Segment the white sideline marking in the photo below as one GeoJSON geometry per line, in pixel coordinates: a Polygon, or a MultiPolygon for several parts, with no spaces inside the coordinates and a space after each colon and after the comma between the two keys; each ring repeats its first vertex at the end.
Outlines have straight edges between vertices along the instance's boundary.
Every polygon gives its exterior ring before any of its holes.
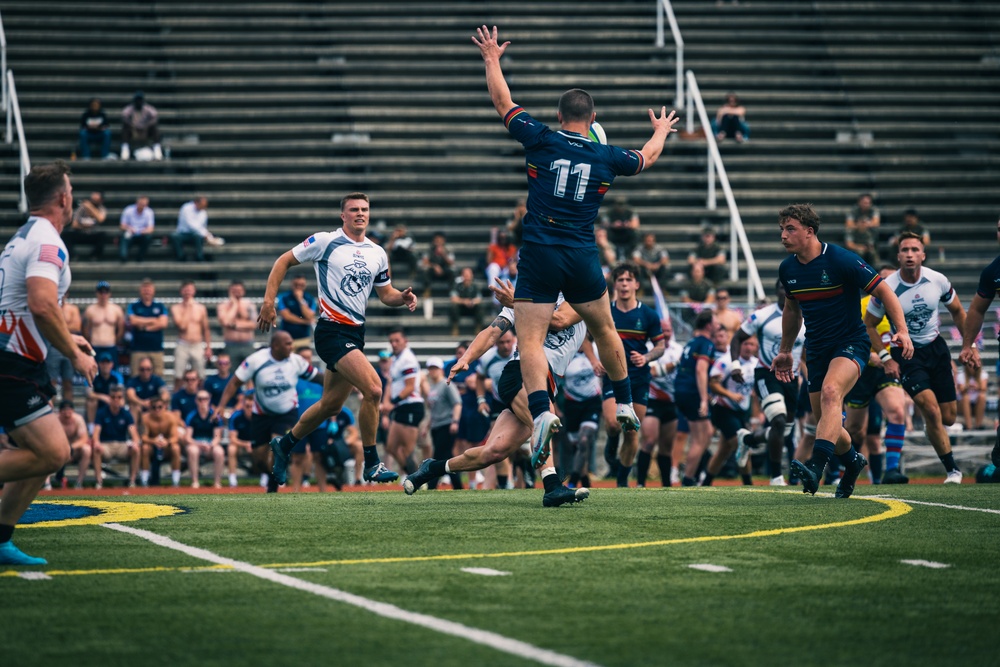
{"type": "Polygon", "coordinates": [[[706,572],[719,573],[732,572],[733,570],[725,566],[710,564],[689,564],[688,568],[706,572]]]}
{"type": "Polygon", "coordinates": [[[27,580],[50,580],[53,578],[44,572],[36,571],[24,571],[18,573],[17,577],[27,580]]]}
{"type": "Polygon", "coordinates": [[[328,570],[326,568],[318,567],[286,567],[282,568],[275,568],[275,571],[282,572],[325,572],[328,570]]]}
{"type": "Polygon", "coordinates": [[[880,495],[876,496],[867,496],[874,498],[882,498],[892,500],[896,500],[909,504],[913,504],[938,507],[957,510],[972,511],[996,514],[1000,514],[1000,510],[984,508],[962,506],[939,503],[912,500],[894,497],[886,495],[880,495]]]}
{"type": "Polygon", "coordinates": [[[178,551],[198,559],[229,566],[238,571],[279,584],[358,607],[382,617],[409,623],[495,649],[499,651],[547,665],[559,667],[597,667],[593,663],[558,653],[488,631],[423,614],[408,611],[390,604],[376,601],[333,588],[309,582],[247,563],[224,557],[204,549],[190,546],[152,532],[114,523],[101,524],[107,528],[139,537],[160,546],[178,551]]]}
{"type": "Polygon", "coordinates": [[[948,564],[918,559],[913,560],[901,560],[900,562],[905,564],[930,568],[935,569],[942,569],[952,567],[948,564]]]}
{"type": "Polygon", "coordinates": [[[464,568],[461,568],[461,571],[472,574],[487,576],[504,576],[511,575],[511,572],[501,571],[489,568],[468,567],[464,568]]]}

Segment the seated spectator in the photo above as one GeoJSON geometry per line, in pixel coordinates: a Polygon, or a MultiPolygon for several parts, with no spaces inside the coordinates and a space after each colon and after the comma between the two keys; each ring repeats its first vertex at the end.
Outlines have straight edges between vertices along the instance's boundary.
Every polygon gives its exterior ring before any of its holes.
{"type": "Polygon", "coordinates": [[[82,112],[79,134],[79,153],[82,160],[91,160],[91,143],[100,143],[100,159],[108,159],[110,155],[111,132],[105,112],[100,98],[94,97],[90,101],[87,109],[82,112]]]}
{"type": "Polygon", "coordinates": [[[978,375],[970,376],[967,368],[963,365],[959,364],[955,375],[956,387],[959,398],[959,404],[965,430],[980,430],[984,427],[989,375],[985,367],[980,368],[978,375]]]}
{"type": "Polygon", "coordinates": [[[200,488],[199,473],[201,455],[208,455],[212,457],[214,477],[213,486],[217,489],[222,488],[221,481],[225,459],[225,453],[221,445],[222,433],[223,429],[219,417],[211,412],[210,395],[206,390],[197,391],[195,409],[186,417],[184,439],[188,464],[192,480],[191,488],[200,488]]]}
{"type": "Polygon", "coordinates": [[[729,92],[726,97],[726,102],[718,109],[715,117],[711,124],[713,132],[719,142],[728,137],[735,139],[739,144],[749,140],[750,136],[750,129],[745,119],[746,109],[741,103],[738,96],[733,92],[729,92]]]}
{"type": "Polygon", "coordinates": [[[178,487],[180,483],[181,450],[177,423],[174,415],[166,409],[166,400],[162,395],[158,394],[151,399],[149,412],[142,415],[141,421],[143,425],[140,478],[142,486],[159,485],[159,468],[165,454],[170,458],[172,486],[178,487]]]}
{"type": "Polygon", "coordinates": [[[715,292],[713,283],[709,281],[705,278],[704,269],[703,265],[696,263],[691,266],[691,274],[689,280],[682,284],[681,289],[681,298],[684,303],[701,303],[703,304],[715,302],[715,292]]]}
{"type": "Polygon", "coordinates": [[[161,376],[155,375],[153,361],[149,356],[139,358],[137,369],[137,374],[129,378],[126,384],[126,396],[131,413],[137,416],[150,410],[153,399],[159,395],[161,389],[167,385],[161,376]]]}
{"type": "Polygon", "coordinates": [[[128,262],[129,249],[134,244],[138,249],[137,261],[144,261],[153,238],[153,233],[155,229],[155,213],[149,206],[149,197],[139,196],[135,203],[126,207],[121,214],[120,223],[121,234],[119,240],[119,258],[122,263],[128,262]]]}
{"type": "Polygon", "coordinates": [[[413,280],[416,270],[418,260],[414,250],[415,241],[409,234],[407,227],[398,223],[383,246],[388,255],[390,264],[394,271],[394,278],[409,282],[413,280]],[[399,268],[406,266],[406,278],[399,268]]]}
{"type": "Polygon", "coordinates": [[[110,353],[103,351],[97,354],[98,371],[87,390],[86,405],[86,416],[88,427],[92,432],[98,408],[109,406],[111,402],[110,394],[112,389],[117,388],[124,390],[125,382],[122,375],[114,370],[114,358],[110,353]]]}
{"type": "Polygon", "coordinates": [[[127,460],[129,464],[129,488],[134,487],[140,457],[141,443],[133,414],[125,406],[125,395],[122,386],[113,386],[110,391],[108,404],[101,407],[97,414],[93,435],[94,464],[97,483],[97,488],[101,488],[103,480],[102,463],[117,460],[127,460]]]}
{"type": "Polygon", "coordinates": [[[203,249],[205,244],[214,245],[221,245],[221,240],[210,233],[208,229],[208,197],[200,196],[180,206],[176,231],[171,236],[171,242],[178,262],[183,262],[187,259],[184,250],[184,245],[192,245],[195,250],[195,261],[201,262],[205,261],[203,249]]]}
{"type": "Polygon", "coordinates": [[[306,291],[307,282],[305,276],[297,275],[291,280],[291,290],[284,292],[277,297],[276,306],[280,320],[278,329],[289,333],[293,340],[293,351],[297,352],[302,348],[311,346],[312,325],[315,321],[318,304],[315,297],[306,291]]]}
{"type": "Polygon", "coordinates": [[[688,263],[691,268],[697,263],[703,268],[705,277],[713,284],[719,284],[725,281],[727,265],[726,255],[722,245],[718,242],[715,228],[708,224],[703,222],[700,240],[695,249],[688,255],[688,263]]]}
{"type": "MultiPolygon", "coordinates": [[[[132,145],[144,147],[151,143],[152,149],[152,160],[162,160],[163,156],[158,125],[158,111],[154,106],[145,102],[144,93],[140,91],[136,91],[130,104],[125,106],[122,111],[121,160],[128,160],[132,154],[132,145]]],[[[136,160],[141,155],[137,153],[136,160]]]]}
{"type": "Polygon", "coordinates": [[[861,256],[865,261],[872,265],[877,265],[879,261],[878,256],[877,244],[881,218],[879,209],[873,206],[873,200],[871,194],[861,194],[858,199],[857,203],[848,213],[845,220],[845,247],[861,256]]]}
{"type": "Polygon", "coordinates": [[[103,203],[103,193],[95,191],[78,206],[73,215],[69,228],[63,230],[62,236],[71,257],[75,260],[81,259],[75,254],[76,247],[80,245],[90,245],[92,249],[92,258],[101,260],[107,240],[107,235],[99,226],[107,219],[107,211],[103,203]]]}
{"type": "MultiPolygon", "coordinates": [[[[79,489],[83,488],[84,481],[91,462],[93,450],[90,441],[87,428],[83,418],[74,411],[74,404],[70,401],[64,400],[59,404],[58,417],[59,423],[66,435],[71,447],[71,462],[78,464],[78,473],[74,488],[79,489]]],[[[101,488],[99,480],[97,488],[101,488]]]]}
{"type": "MultiPolygon", "coordinates": [[[[51,383],[56,388],[61,390],[62,400],[72,401],[74,397],[74,387],[73,382],[75,375],[75,371],[69,359],[53,346],[50,346],[45,361],[51,383]]],[[[67,301],[68,291],[63,297],[61,308],[63,318],[70,333],[74,335],[82,335],[82,320],[79,307],[67,301]]],[[[2,290],[2,281],[0,281],[0,290],[2,290]]]]}
{"type": "Polygon", "coordinates": [[[519,249],[522,243],[523,219],[527,211],[526,206],[526,199],[520,197],[516,202],[514,210],[511,217],[506,224],[506,228],[510,241],[519,249]]]}
{"type": "Polygon", "coordinates": [[[243,392],[236,392],[236,407],[230,416],[228,423],[228,441],[227,450],[229,487],[238,487],[237,471],[238,467],[237,459],[240,451],[252,456],[251,406],[252,400],[249,395],[243,392]]]}
{"type": "Polygon", "coordinates": [[[647,233],[643,235],[641,244],[633,251],[632,261],[640,270],[640,280],[649,285],[651,277],[656,279],[661,286],[665,285],[669,278],[669,271],[670,261],[669,254],[666,248],[656,243],[655,233],[647,233]]]}
{"type": "Polygon", "coordinates": [[[196,408],[196,399],[199,394],[200,389],[201,379],[197,372],[193,370],[187,370],[183,375],[182,386],[172,394],[170,402],[170,409],[177,419],[178,424],[182,424],[186,422],[187,418],[196,408]]]}
{"type": "Polygon", "coordinates": [[[897,232],[891,237],[886,245],[887,252],[887,256],[892,256],[896,254],[898,241],[902,233],[909,232],[919,235],[926,249],[930,244],[931,240],[931,236],[929,231],[921,221],[915,208],[908,208],[903,213],[903,221],[897,232]]]}
{"type": "Polygon", "coordinates": [[[473,270],[469,266],[461,269],[460,280],[455,283],[450,295],[450,320],[452,328],[451,335],[458,336],[460,319],[463,315],[472,317],[474,330],[478,332],[481,328],[483,308],[482,303],[482,289],[475,283],[473,270]]]}
{"type": "Polygon", "coordinates": [[[631,255],[633,250],[637,243],[640,220],[638,215],[628,204],[627,198],[623,196],[615,197],[612,207],[601,215],[601,226],[607,230],[607,239],[615,248],[616,259],[615,263],[626,261],[631,255]]]}
{"type": "Polygon", "coordinates": [[[209,392],[212,398],[211,403],[216,406],[227,416],[236,407],[237,399],[235,395],[230,400],[228,404],[224,406],[219,404],[226,385],[232,377],[232,363],[230,355],[225,352],[221,352],[216,356],[215,366],[218,372],[214,375],[208,375],[204,378],[203,385],[204,389],[209,392]]]}
{"type": "Polygon", "coordinates": [[[505,229],[499,229],[494,228],[491,232],[491,242],[486,251],[486,272],[487,285],[494,285],[497,278],[509,279],[508,268],[512,260],[516,262],[518,251],[517,247],[511,242],[505,229]]]}
{"type": "Polygon", "coordinates": [[[430,248],[423,258],[423,268],[425,272],[425,296],[429,296],[434,282],[443,283],[450,288],[455,277],[454,270],[455,256],[447,247],[445,234],[438,232],[433,235],[430,248]]]}
{"type": "Polygon", "coordinates": [[[609,278],[613,266],[617,264],[616,252],[614,246],[608,241],[607,230],[601,227],[595,227],[595,240],[599,253],[602,269],[605,279],[609,278]]]}

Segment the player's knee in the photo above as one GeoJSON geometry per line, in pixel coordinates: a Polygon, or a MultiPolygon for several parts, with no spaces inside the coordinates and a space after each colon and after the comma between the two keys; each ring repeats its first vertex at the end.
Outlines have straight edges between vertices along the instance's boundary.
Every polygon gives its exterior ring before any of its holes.
{"type": "Polygon", "coordinates": [[[949,426],[953,425],[956,421],[957,417],[957,409],[953,408],[949,409],[940,409],[942,424],[945,426],[949,426]]]}
{"type": "Polygon", "coordinates": [[[840,412],[842,403],[844,398],[839,388],[832,384],[824,384],[821,390],[821,404],[824,410],[824,415],[831,411],[840,412]]]}
{"type": "Polygon", "coordinates": [[[376,378],[375,380],[362,387],[358,387],[362,395],[362,400],[379,404],[382,398],[382,388],[381,381],[376,378]]]}
{"type": "Polygon", "coordinates": [[[64,447],[59,446],[51,448],[46,448],[39,456],[45,468],[47,473],[56,473],[72,460],[72,450],[68,445],[64,447]]]}
{"type": "MultiPolygon", "coordinates": [[[[906,420],[905,407],[902,404],[890,406],[890,408],[884,411],[885,417],[887,422],[895,424],[905,424],[906,420]]],[[[933,410],[940,415],[940,410],[936,408],[933,410]]]]}

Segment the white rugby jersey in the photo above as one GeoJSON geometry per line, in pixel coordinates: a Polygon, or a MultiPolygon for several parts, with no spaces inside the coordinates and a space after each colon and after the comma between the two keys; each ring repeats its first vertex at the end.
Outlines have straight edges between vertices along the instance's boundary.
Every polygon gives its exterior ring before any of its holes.
{"type": "Polygon", "coordinates": [[[55,282],[60,303],[70,286],[71,280],[68,251],[59,234],[49,219],[31,216],[8,241],[0,258],[0,349],[22,356],[38,364],[45,360],[49,345],[38,330],[34,317],[28,307],[27,278],[39,277],[55,282]]]}
{"type": "Polygon", "coordinates": [[[654,362],[665,368],[666,364],[673,364],[674,368],[668,373],[650,378],[649,398],[653,400],[674,401],[674,385],[677,373],[677,367],[683,354],[684,347],[672,338],[667,344],[663,356],[654,362]]]}
{"type": "MultiPolygon", "coordinates": [[[[778,309],[777,304],[770,304],[754,312],[741,326],[741,330],[748,335],[757,337],[759,344],[759,354],[760,360],[764,366],[771,367],[775,358],[779,352],[782,335],[782,311],[778,309]]],[[[793,360],[792,373],[796,373],[800,363],[805,343],[805,326],[804,321],[793,344],[792,353],[793,360]]]]}
{"type": "MultiPolygon", "coordinates": [[[[549,332],[543,343],[543,350],[553,374],[559,377],[563,377],[570,362],[586,337],[586,327],[582,321],[559,332],[549,332]]],[[[499,315],[514,324],[515,320],[514,312],[512,308],[505,307],[499,315]]],[[[565,300],[561,292],[557,298],[555,309],[565,300]]],[[[519,359],[519,353],[516,348],[512,359],[519,359]]]]}
{"type": "Polygon", "coordinates": [[[601,395],[602,391],[602,384],[595,374],[591,362],[583,353],[578,351],[570,361],[564,374],[563,391],[567,400],[578,401],[585,401],[601,395]]]}
{"type": "Polygon", "coordinates": [[[361,243],[355,242],[344,233],[341,228],[334,232],[317,232],[292,249],[294,257],[300,262],[313,262],[317,278],[320,318],[343,324],[356,326],[364,324],[367,302],[374,287],[388,285],[390,280],[388,259],[384,250],[366,238],[361,243]]]}
{"type": "Polygon", "coordinates": [[[499,402],[498,387],[500,378],[504,369],[509,361],[514,358],[514,352],[512,349],[510,357],[502,357],[495,346],[486,351],[479,360],[477,372],[481,375],[490,378],[492,385],[492,393],[494,398],[499,402]]]}
{"type": "Polygon", "coordinates": [[[721,378],[721,383],[724,388],[743,397],[738,404],[726,397],[716,394],[712,395],[712,404],[722,406],[735,410],[744,411],[749,410],[754,383],[754,370],[759,366],[759,360],[756,356],[746,360],[742,358],[734,360],[727,354],[717,359],[713,364],[710,370],[709,378],[721,378]],[[736,382],[732,376],[732,368],[741,367],[743,382],[736,382]]]}
{"type": "MultiPolygon", "coordinates": [[[[933,342],[940,335],[940,317],[938,313],[938,303],[949,305],[957,298],[948,278],[939,272],[925,267],[921,267],[919,280],[914,284],[907,283],[902,280],[899,270],[884,279],[900,301],[911,340],[916,347],[923,347],[933,342]]],[[[880,320],[885,314],[885,306],[872,295],[867,311],[880,320]]]]}
{"type": "Polygon", "coordinates": [[[234,373],[242,383],[253,379],[255,400],[252,409],[252,414],[271,414],[278,415],[290,412],[298,408],[298,395],[296,388],[298,379],[311,380],[320,372],[300,355],[293,353],[287,358],[280,361],[273,358],[270,348],[263,348],[250,355],[243,361],[234,373]]]}
{"type": "Polygon", "coordinates": [[[390,397],[394,400],[400,395],[405,387],[406,381],[412,378],[414,379],[414,388],[408,397],[398,402],[397,405],[404,405],[414,403],[424,403],[419,387],[420,367],[415,355],[409,347],[403,349],[399,355],[393,355],[390,367],[390,376],[391,382],[390,397]]]}

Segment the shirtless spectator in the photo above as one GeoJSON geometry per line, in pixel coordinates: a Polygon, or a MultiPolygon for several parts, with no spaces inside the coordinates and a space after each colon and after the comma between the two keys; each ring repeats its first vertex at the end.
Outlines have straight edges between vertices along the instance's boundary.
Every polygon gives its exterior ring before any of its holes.
{"type": "Polygon", "coordinates": [[[730,308],[731,297],[729,290],[725,288],[720,288],[715,291],[716,318],[722,328],[726,329],[731,337],[735,334],[736,330],[740,328],[744,319],[742,312],[730,308]]]}
{"type": "Polygon", "coordinates": [[[140,480],[143,486],[148,486],[152,476],[153,484],[157,483],[158,475],[151,475],[151,462],[158,466],[164,454],[168,455],[171,467],[172,486],[176,487],[180,486],[180,476],[181,452],[176,417],[167,410],[166,398],[159,394],[150,399],[150,411],[142,416],[143,433],[142,440],[140,480]]]}
{"type": "Polygon", "coordinates": [[[228,290],[228,299],[220,303],[217,308],[217,316],[223,331],[223,338],[225,345],[225,350],[229,355],[234,368],[239,366],[245,358],[255,351],[254,340],[256,325],[257,310],[253,303],[245,298],[245,287],[242,281],[233,279],[228,290]]]}
{"type": "Polygon", "coordinates": [[[171,317],[178,333],[174,354],[174,386],[177,390],[181,385],[181,377],[190,365],[200,378],[205,376],[206,361],[211,359],[210,332],[207,308],[195,299],[196,289],[194,282],[189,280],[182,283],[180,290],[181,302],[170,307],[171,317]]]}
{"type": "Polygon", "coordinates": [[[107,353],[117,364],[118,358],[118,344],[122,341],[125,330],[125,314],[123,309],[110,301],[111,293],[111,286],[109,282],[101,280],[96,286],[96,303],[87,306],[83,315],[83,335],[91,343],[96,355],[107,353]]]}
{"type": "MultiPolygon", "coordinates": [[[[45,361],[50,379],[54,387],[61,388],[62,399],[66,401],[73,401],[74,389],[73,383],[75,372],[69,359],[62,354],[55,346],[50,345],[45,361]]],[[[77,306],[67,302],[68,292],[64,297],[61,308],[64,319],[71,334],[79,336],[82,332],[82,327],[80,311],[77,306]]]]}
{"type": "MultiPolygon", "coordinates": [[[[92,458],[92,449],[86,425],[83,418],[75,412],[73,402],[64,399],[59,405],[58,418],[70,444],[72,453],[72,461],[78,465],[78,473],[74,488],[79,489],[83,488],[84,480],[92,458]]],[[[95,459],[95,466],[99,468],[99,461],[95,459]]],[[[97,488],[101,488],[99,481],[97,488]]]]}
{"type": "Polygon", "coordinates": [[[102,463],[114,460],[129,461],[129,488],[134,488],[140,453],[140,439],[133,415],[125,408],[124,391],[120,385],[110,390],[110,403],[99,410],[94,429],[93,439],[94,447],[94,465],[98,489],[103,486],[103,476],[102,463]]]}
{"type": "Polygon", "coordinates": [[[129,305],[127,311],[127,323],[132,335],[131,348],[132,354],[130,370],[131,375],[135,376],[140,359],[147,357],[152,360],[154,373],[159,376],[164,375],[163,332],[168,325],[167,307],[155,299],[156,290],[154,281],[148,277],[141,281],[139,292],[139,299],[129,305]]]}
{"type": "Polygon", "coordinates": [[[93,431],[96,416],[100,408],[110,405],[111,400],[110,396],[112,389],[117,388],[124,390],[125,382],[121,374],[114,370],[114,358],[106,350],[97,354],[98,372],[87,391],[86,414],[86,420],[89,431],[93,431]]]}
{"type": "Polygon", "coordinates": [[[109,236],[99,227],[107,220],[107,211],[103,203],[103,193],[94,190],[75,210],[69,229],[64,230],[62,236],[71,257],[75,260],[81,259],[75,252],[76,247],[80,245],[90,245],[92,249],[92,258],[101,260],[109,236]]]}

